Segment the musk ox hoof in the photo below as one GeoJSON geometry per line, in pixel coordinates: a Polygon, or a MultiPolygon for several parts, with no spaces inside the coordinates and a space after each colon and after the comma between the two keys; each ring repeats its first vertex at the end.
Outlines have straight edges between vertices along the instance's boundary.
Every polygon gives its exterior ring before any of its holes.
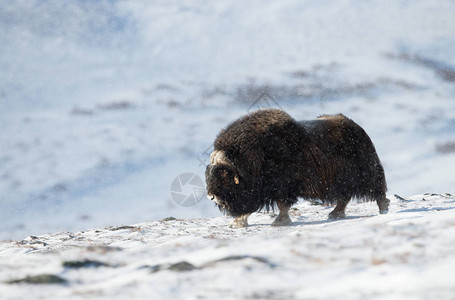
{"type": "Polygon", "coordinates": [[[338,212],[331,212],[328,217],[329,220],[336,220],[345,218],[346,216],[345,212],[340,211],[338,212]]]}
{"type": "Polygon", "coordinates": [[[290,215],[280,216],[280,215],[272,222],[271,226],[288,226],[292,225],[292,222],[289,216],[290,215]]]}
{"type": "Polygon", "coordinates": [[[248,227],[248,223],[246,222],[242,222],[244,223],[234,220],[229,226],[229,228],[244,228],[248,227]]]}
{"type": "Polygon", "coordinates": [[[389,208],[390,200],[386,198],[379,201],[378,200],[379,212],[381,214],[387,214],[389,210],[388,208],[388,206],[389,208]]]}
{"type": "Polygon", "coordinates": [[[382,214],[387,214],[389,210],[387,207],[386,209],[380,210],[379,213],[382,214]]]}
{"type": "Polygon", "coordinates": [[[248,218],[249,214],[247,215],[240,216],[233,220],[229,226],[231,228],[243,228],[248,227],[248,218]]]}

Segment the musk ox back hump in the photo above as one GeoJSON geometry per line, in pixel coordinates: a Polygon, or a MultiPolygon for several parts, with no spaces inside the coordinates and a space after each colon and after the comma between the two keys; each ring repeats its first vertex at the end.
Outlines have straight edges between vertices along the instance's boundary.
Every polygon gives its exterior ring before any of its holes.
{"type": "Polygon", "coordinates": [[[274,109],[264,109],[249,114],[235,121],[219,134],[214,143],[214,149],[223,151],[235,166],[241,167],[241,172],[249,174],[256,177],[265,171],[263,168],[265,163],[273,161],[276,163],[285,164],[289,167],[290,165],[289,159],[298,152],[302,137],[302,128],[292,117],[282,110],[274,109]]]}

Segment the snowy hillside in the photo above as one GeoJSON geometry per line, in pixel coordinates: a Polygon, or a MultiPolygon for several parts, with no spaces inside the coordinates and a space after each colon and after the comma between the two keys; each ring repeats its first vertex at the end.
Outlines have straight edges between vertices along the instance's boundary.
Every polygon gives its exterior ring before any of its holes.
{"type": "Polygon", "coordinates": [[[322,114],[343,113],[356,121],[368,132],[384,165],[390,194],[454,193],[455,173],[455,5],[454,1],[297,1],[184,1],[159,1],[131,0],[95,1],[23,0],[0,2],[0,239],[22,239],[27,236],[157,220],[171,215],[180,218],[221,216],[200,190],[185,206],[171,191],[185,195],[193,191],[186,185],[178,191],[183,174],[193,174],[202,180],[210,147],[217,133],[231,121],[258,107],[269,105],[282,108],[297,119],[310,119],[322,114]]]}
{"type": "Polygon", "coordinates": [[[378,216],[376,204],[350,204],[347,209],[348,219],[327,222],[328,207],[312,206],[307,202],[300,203],[292,211],[293,226],[277,228],[269,226],[273,218],[266,214],[253,214],[250,219],[250,227],[243,229],[228,229],[230,219],[223,217],[204,219],[169,219],[126,226],[116,226],[73,233],[68,232],[28,237],[22,241],[0,242],[0,293],[3,299],[225,299],[438,299],[453,299],[455,292],[454,272],[455,264],[455,197],[451,195],[425,194],[404,199],[391,196],[390,214],[378,216]]]}

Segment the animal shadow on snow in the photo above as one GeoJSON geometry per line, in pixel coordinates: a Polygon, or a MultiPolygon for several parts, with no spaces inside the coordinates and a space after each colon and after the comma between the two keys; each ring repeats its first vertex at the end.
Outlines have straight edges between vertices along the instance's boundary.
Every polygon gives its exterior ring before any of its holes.
{"type": "Polygon", "coordinates": [[[417,212],[421,212],[438,211],[442,211],[455,209],[455,207],[434,207],[430,208],[426,207],[421,207],[423,208],[418,208],[406,209],[398,211],[397,213],[417,212]]]}
{"type": "Polygon", "coordinates": [[[375,214],[372,214],[368,215],[354,216],[356,215],[348,216],[344,217],[346,218],[338,219],[328,219],[320,220],[308,221],[304,221],[304,220],[309,218],[303,216],[298,218],[297,219],[297,220],[293,222],[293,226],[302,225],[316,225],[330,223],[344,221],[367,218],[376,216],[375,214]]]}
{"type": "MultiPolygon", "coordinates": [[[[295,219],[294,220],[290,226],[282,226],[285,227],[292,227],[306,225],[317,225],[336,222],[342,221],[346,221],[358,219],[367,218],[377,216],[374,214],[369,214],[371,215],[353,216],[346,216],[345,218],[332,220],[330,219],[319,220],[309,221],[303,221],[309,217],[299,216],[301,217],[291,217],[291,219],[295,219]]],[[[259,223],[249,223],[248,227],[265,226],[270,226],[271,223],[267,223],[261,222],[259,223]]]]}

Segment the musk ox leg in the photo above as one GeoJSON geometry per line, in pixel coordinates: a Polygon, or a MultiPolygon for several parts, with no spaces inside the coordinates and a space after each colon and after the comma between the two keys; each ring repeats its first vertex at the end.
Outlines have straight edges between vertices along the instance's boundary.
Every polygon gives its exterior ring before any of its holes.
{"type": "Polygon", "coordinates": [[[329,214],[328,219],[331,220],[341,219],[346,217],[345,210],[348,203],[350,199],[341,199],[337,201],[337,204],[334,210],[329,214]]]}
{"type": "Polygon", "coordinates": [[[386,198],[385,197],[383,198],[379,198],[376,200],[379,208],[379,213],[382,214],[387,214],[388,212],[388,207],[390,202],[391,201],[386,198]]]}
{"type": "Polygon", "coordinates": [[[244,214],[246,215],[242,215],[234,219],[231,223],[229,227],[232,228],[241,228],[248,227],[248,222],[247,220],[250,215],[251,214],[244,214]]]}
{"type": "Polygon", "coordinates": [[[279,209],[279,214],[276,218],[271,225],[274,226],[287,226],[292,225],[292,222],[288,213],[290,209],[291,205],[290,204],[286,204],[281,202],[277,202],[277,205],[279,209]]]}

